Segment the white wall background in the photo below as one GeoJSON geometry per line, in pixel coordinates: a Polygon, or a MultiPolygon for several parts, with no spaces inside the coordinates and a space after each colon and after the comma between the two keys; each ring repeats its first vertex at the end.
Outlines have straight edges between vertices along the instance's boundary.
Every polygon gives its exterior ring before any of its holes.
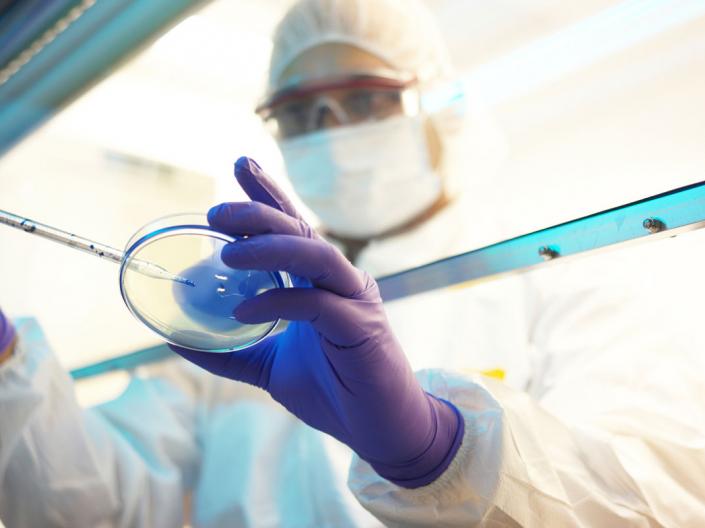
{"type": "MultiPolygon", "coordinates": [[[[443,27],[460,72],[472,82],[473,93],[484,94],[509,146],[508,158],[495,183],[501,194],[495,208],[505,219],[510,236],[702,179],[705,167],[705,18],[695,3],[679,0],[658,12],[658,2],[583,0],[573,2],[505,0],[490,2],[460,0],[429,0],[443,27]],[[603,45],[617,34],[625,37],[611,48],[603,45]],[[669,22],[667,13],[681,16],[669,22]]],[[[213,201],[240,197],[231,177],[232,161],[241,154],[253,155],[286,185],[277,151],[251,111],[262,87],[271,45],[267,37],[288,0],[219,0],[187,19],[0,160],[0,207],[115,245],[123,244],[136,228],[157,216],[182,211],[205,210],[213,201]]],[[[0,305],[12,315],[33,314],[39,318],[64,364],[72,367],[157,343],[124,309],[117,290],[116,270],[111,265],[8,229],[0,229],[0,305]]]]}

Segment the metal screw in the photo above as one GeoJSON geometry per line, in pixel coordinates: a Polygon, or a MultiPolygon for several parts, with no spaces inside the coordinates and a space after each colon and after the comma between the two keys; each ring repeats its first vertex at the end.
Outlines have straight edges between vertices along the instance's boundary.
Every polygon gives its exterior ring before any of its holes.
{"type": "Polygon", "coordinates": [[[643,227],[647,230],[652,233],[657,233],[662,231],[666,229],[666,226],[664,222],[656,218],[648,218],[643,221],[643,227]]]}
{"type": "Polygon", "coordinates": [[[538,254],[546,261],[554,259],[560,256],[560,254],[558,250],[549,246],[543,246],[538,249],[538,254]]]}

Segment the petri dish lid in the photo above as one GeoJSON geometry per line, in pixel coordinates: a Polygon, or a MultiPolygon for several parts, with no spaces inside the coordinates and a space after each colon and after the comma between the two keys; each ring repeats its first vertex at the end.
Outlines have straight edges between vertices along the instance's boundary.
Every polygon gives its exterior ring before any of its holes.
{"type": "Polygon", "coordinates": [[[132,314],[161,338],[172,344],[194,350],[218,353],[232,352],[246,348],[262,340],[274,330],[278,321],[252,325],[240,323],[232,313],[242,302],[268,290],[291,286],[287,273],[232,269],[225,265],[220,258],[222,248],[228,243],[237,243],[237,238],[212,230],[203,215],[185,214],[161,218],[143,227],[129,240],[120,269],[120,289],[123,300],[132,314]],[[153,264],[170,273],[188,280],[189,284],[144,273],[139,267],[145,263],[153,264]]]}

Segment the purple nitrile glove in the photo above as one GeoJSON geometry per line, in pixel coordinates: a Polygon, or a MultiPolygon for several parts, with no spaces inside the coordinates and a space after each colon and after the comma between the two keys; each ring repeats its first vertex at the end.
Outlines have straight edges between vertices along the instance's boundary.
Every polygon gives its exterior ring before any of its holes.
{"type": "Polygon", "coordinates": [[[8,348],[15,338],[15,331],[14,327],[9,319],[7,319],[1,309],[0,312],[0,359],[2,358],[3,354],[8,348]]]}
{"type": "Polygon", "coordinates": [[[254,324],[280,318],[293,321],[284,332],[266,339],[251,348],[227,354],[203,353],[172,347],[177,353],[215,374],[252,384],[268,391],[272,397],[307,424],[329,434],[348,445],[383,477],[403,487],[416,488],[432,482],[448,467],[460,445],[464,428],[463,419],[455,407],[424,392],[414,376],[407,360],[388,323],[376,282],[351,264],[336,248],[322,239],[302,219],[288,199],[254,161],[242,157],[235,165],[235,177],[253,202],[223,204],[209,210],[208,219],[211,227],[228,234],[249,237],[223,248],[223,262],[233,268],[289,272],[295,288],[271,290],[241,304],[234,313],[239,321],[254,324]]]}

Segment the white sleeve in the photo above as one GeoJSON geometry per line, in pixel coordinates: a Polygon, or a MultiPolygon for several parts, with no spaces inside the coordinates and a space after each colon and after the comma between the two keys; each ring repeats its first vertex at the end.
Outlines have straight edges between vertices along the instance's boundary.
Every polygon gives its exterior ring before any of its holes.
{"type": "Polygon", "coordinates": [[[694,527],[705,526],[705,488],[701,485],[705,470],[705,435],[691,424],[678,423],[667,416],[649,416],[646,411],[630,413],[627,409],[606,415],[602,424],[595,422],[580,424],[563,421],[544,410],[525,393],[515,391],[492,379],[462,377],[441,371],[424,371],[418,375],[429,392],[453,402],[461,411],[465,420],[465,435],[458,453],[446,472],[430,485],[414,490],[403,489],[379,477],[367,463],[354,456],[349,479],[349,486],[363,506],[388,526],[418,527],[519,526],[523,527],[606,526],[627,526],[644,527],[663,526],[694,527]]]}
{"type": "Polygon", "coordinates": [[[193,403],[180,389],[164,380],[134,380],[119,399],[97,408],[86,410],[79,407],[74,397],[72,381],[56,360],[44,339],[36,322],[29,319],[15,322],[19,338],[15,354],[0,368],[0,517],[7,526],[18,527],[53,526],[182,526],[183,495],[196,473],[198,450],[195,435],[193,403]]]}
{"type": "Polygon", "coordinates": [[[355,457],[347,483],[364,506],[388,526],[520,526],[524,527],[613,526],[695,528],[705,526],[705,335],[702,331],[702,313],[697,302],[705,293],[705,282],[696,280],[702,268],[702,256],[691,256],[689,247],[670,244],[665,248],[645,248],[605,260],[586,259],[573,269],[537,276],[537,301],[530,340],[532,380],[527,392],[514,390],[501,382],[480,376],[468,377],[441,371],[423,371],[417,375],[425,389],[456,404],[465,418],[465,435],[457,455],[446,472],[430,485],[414,490],[404,490],[380,478],[367,463],[355,457]],[[619,270],[613,269],[623,260],[625,265],[619,270]]]}
{"type": "Polygon", "coordinates": [[[528,393],[514,390],[499,381],[479,376],[468,377],[441,371],[422,371],[417,376],[427,391],[453,402],[461,411],[466,422],[463,443],[449,469],[430,485],[414,490],[402,489],[378,477],[369,465],[355,457],[349,477],[349,485],[361,503],[388,526],[465,526],[579,527],[614,526],[695,528],[705,526],[705,383],[705,348],[701,326],[686,317],[702,318],[702,312],[678,308],[674,282],[669,282],[663,297],[648,295],[646,301],[626,289],[587,289],[581,294],[567,293],[543,305],[539,323],[534,327],[533,382],[528,393]]]}

